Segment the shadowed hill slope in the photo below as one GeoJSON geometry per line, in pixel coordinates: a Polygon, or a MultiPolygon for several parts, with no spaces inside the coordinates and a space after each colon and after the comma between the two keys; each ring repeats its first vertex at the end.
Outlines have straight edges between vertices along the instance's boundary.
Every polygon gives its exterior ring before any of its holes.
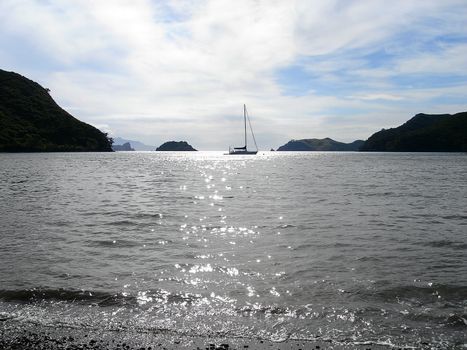
{"type": "Polygon", "coordinates": [[[360,150],[362,151],[409,152],[463,152],[467,151],[467,112],[463,112],[452,115],[448,114],[431,115],[427,114],[418,114],[402,125],[396,128],[384,129],[372,135],[363,145],[360,150]]]}
{"type": "Polygon", "coordinates": [[[278,148],[277,151],[358,151],[360,147],[365,141],[357,140],[351,143],[344,143],[333,140],[329,138],[325,138],[323,139],[311,139],[291,140],[286,144],[278,148]]]}
{"type": "Polygon", "coordinates": [[[112,151],[111,142],[107,135],[96,128],[75,118],[56,104],[46,89],[34,82],[16,73],[0,70],[0,151],[7,152],[39,152],[62,151],[112,151]]]}
{"type": "Polygon", "coordinates": [[[169,141],[164,143],[155,150],[158,151],[198,151],[195,149],[189,144],[185,141],[169,141]]]}

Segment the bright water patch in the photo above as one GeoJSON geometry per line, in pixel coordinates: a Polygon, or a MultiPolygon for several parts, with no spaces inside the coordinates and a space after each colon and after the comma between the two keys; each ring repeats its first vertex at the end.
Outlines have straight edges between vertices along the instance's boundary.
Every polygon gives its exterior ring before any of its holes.
{"type": "Polygon", "coordinates": [[[60,326],[109,330],[168,330],[180,334],[262,338],[278,341],[286,339],[326,339],[346,343],[380,343],[404,346],[462,347],[467,341],[467,282],[466,239],[467,158],[462,154],[266,153],[251,157],[231,157],[211,152],[171,153],[134,153],[105,154],[0,154],[0,208],[1,218],[0,253],[0,319],[60,326]]]}

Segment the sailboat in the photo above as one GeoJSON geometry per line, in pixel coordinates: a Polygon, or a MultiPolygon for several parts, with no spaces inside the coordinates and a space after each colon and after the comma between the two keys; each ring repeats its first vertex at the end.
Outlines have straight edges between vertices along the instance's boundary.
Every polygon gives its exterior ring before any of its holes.
{"type": "Polygon", "coordinates": [[[257,154],[258,150],[258,149],[253,131],[249,117],[247,111],[245,103],[243,107],[244,121],[244,134],[245,146],[241,147],[233,147],[229,146],[229,155],[253,155],[257,154]],[[247,119],[256,149],[256,151],[249,151],[247,148],[247,119]]]}

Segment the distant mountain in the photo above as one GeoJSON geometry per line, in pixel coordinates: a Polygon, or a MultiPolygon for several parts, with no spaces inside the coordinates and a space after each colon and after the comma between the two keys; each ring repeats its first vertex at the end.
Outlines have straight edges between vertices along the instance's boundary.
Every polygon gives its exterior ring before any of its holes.
{"type": "Polygon", "coordinates": [[[136,150],[132,148],[129,142],[127,142],[122,145],[112,145],[112,149],[115,151],[134,151],[136,150]]]}
{"type": "Polygon", "coordinates": [[[180,142],[172,141],[168,141],[170,142],[166,142],[156,149],[156,151],[198,151],[195,149],[185,141],[178,141],[180,142]]]}
{"type": "Polygon", "coordinates": [[[49,94],[49,90],[42,87],[38,84],[16,73],[0,70],[0,152],[27,152],[74,151],[112,151],[111,142],[105,133],[90,125],[80,121],[58,106],[49,94]]]}
{"type": "Polygon", "coordinates": [[[277,151],[358,151],[363,144],[365,142],[361,140],[357,140],[351,143],[344,143],[333,140],[329,138],[322,139],[311,139],[291,140],[286,144],[278,148],[277,151]]]}
{"type": "Polygon", "coordinates": [[[132,148],[137,151],[151,151],[156,149],[156,146],[147,145],[143,143],[138,141],[125,139],[120,137],[115,137],[114,139],[113,137],[114,145],[122,145],[126,143],[130,143],[132,148]]]}
{"type": "Polygon", "coordinates": [[[432,115],[428,114],[418,114],[399,127],[386,130],[384,129],[374,134],[365,142],[361,148],[362,151],[411,152],[467,152],[467,112],[462,112],[453,115],[447,114],[432,115]]]}

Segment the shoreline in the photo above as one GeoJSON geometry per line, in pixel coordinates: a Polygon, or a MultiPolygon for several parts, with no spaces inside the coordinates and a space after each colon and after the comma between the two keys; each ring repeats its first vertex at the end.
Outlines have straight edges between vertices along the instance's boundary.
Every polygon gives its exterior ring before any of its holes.
{"type": "Polygon", "coordinates": [[[167,350],[187,349],[198,350],[302,350],[308,349],[321,350],[333,349],[338,350],[356,349],[361,350],[413,349],[394,346],[373,344],[342,344],[330,341],[320,340],[287,340],[279,342],[273,342],[269,340],[236,337],[227,335],[223,336],[211,336],[207,337],[179,334],[172,332],[156,331],[152,332],[133,330],[116,331],[99,329],[73,328],[66,326],[47,326],[26,322],[21,322],[10,320],[0,320],[0,348],[6,350],[35,349],[48,350],[64,349],[77,350],[102,350],[107,349],[134,350],[152,350],[156,349],[167,350]]]}

